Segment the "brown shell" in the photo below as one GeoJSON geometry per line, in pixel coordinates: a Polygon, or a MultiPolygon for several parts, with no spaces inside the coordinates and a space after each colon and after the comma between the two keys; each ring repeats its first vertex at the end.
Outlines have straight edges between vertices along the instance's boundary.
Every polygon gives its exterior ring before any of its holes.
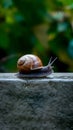
{"type": "Polygon", "coordinates": [[[33,70],[36,70],[42,68],[43,66],[42,62],[38,56],[30,54],[26,54],[28,55],[25,55],[19,58],[17,62],[17,67],[19,70],[19,72],[26,72],[27,73],[33,70]]]}

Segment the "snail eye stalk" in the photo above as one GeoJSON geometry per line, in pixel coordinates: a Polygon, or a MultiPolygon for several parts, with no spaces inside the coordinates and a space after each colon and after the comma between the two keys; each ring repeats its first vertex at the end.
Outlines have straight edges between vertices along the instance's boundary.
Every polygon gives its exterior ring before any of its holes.
{"type": "Polygon", "coordinates": [[[57,56],[52,62],[52,57],[51,57],[48,64],[51,66],[57,59],[57,56]]]}

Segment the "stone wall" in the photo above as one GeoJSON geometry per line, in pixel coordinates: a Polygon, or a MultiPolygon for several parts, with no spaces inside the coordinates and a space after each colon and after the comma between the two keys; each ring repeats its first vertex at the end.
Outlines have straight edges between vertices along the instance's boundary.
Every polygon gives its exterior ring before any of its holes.
{"type": "Polygon", "coordinates": [[[15,73],[12,74],[8,73],[9,74],[5,73],[4,74],[0,74],[0,130],[73,130],[73,73],[55,73],[46,78],[30,79],[21,79],[17,78],[15,73]]]}

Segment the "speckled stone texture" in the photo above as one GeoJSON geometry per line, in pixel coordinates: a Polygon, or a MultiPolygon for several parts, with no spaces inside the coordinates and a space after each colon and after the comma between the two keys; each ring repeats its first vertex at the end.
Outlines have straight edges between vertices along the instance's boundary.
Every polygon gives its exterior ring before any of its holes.
{"type": "Polygon", "coordinates": [[[46,78],[30,79],[21,79],[17,78],[15,73],[3,73],[5,74],[0,74],[0,130],[73,130],[73,73],[55,73],[46,78]]]}

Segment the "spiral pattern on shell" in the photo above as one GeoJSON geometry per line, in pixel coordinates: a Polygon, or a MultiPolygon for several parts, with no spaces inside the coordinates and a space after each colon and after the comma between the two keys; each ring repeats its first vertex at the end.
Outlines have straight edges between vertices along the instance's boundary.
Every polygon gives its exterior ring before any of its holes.
{"type": "Polygon", "coordinates": [[[17,62],[17,67],[19,71],[19,72],[23,72],[27,73],[31,71],[32,70],[37,69],[43,66],[42,62],[38,56],[30,54],[26,54],[28,55],[25,55],[19,58],[17,62]]]}

